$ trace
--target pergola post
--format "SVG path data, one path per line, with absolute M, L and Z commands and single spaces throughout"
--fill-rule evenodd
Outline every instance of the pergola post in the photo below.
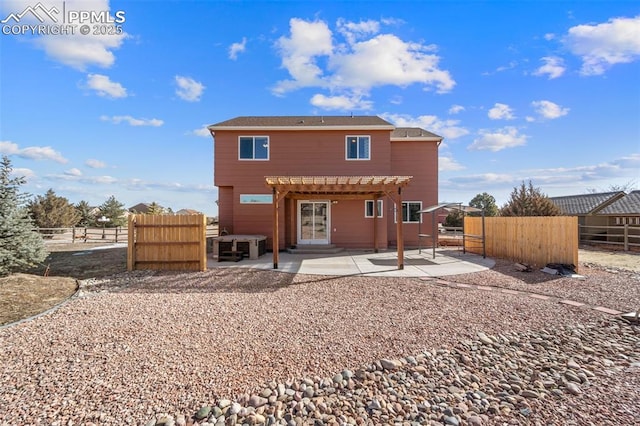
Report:
M 279 251 L 279 229 L 278 200 L 278 192 L 274 187 L 273 192 L 273 228 L 272 245 L 273 253 L 273 269 L 278 269 Z
M 398 189 L 398 199 L 396 202 L 396 209 L 400 213 L 396 215 L 397 221 L 397 245 L 398 267 L 399 271 L 404 269 L 404 250 L 403 229 L 402 206 L 402 189 L 400 186 Z
M 379 198 L 376 196 L 374 197 L 373 206 L 373 240 L 374 253 L 378 253 L 379 252 L 378 245 L 377 226 L 378 218 L 378 204 L 377 202 Z

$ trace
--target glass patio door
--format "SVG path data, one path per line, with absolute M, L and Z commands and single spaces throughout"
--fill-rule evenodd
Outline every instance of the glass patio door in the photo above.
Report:
M 299 201 L 298 206 L 298 244 L 329 244 L 330 214 L 329 206 L 329 201 Z

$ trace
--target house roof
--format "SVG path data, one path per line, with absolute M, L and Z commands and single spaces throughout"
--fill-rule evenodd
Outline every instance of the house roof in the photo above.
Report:
M 336 130 L 363 129 L 392 130 L 396 128 L 393 125 L 385 120 L 377 116 L 242 116 L 211 125 L 207 128 L 211 131 L 222 130 L 285 130 L 289 131 L 294 130 Z
M 191 215 L 200 214 L 202 213 L 198 211 L 193 209 L 180 209 L 174 214 L 183 215 Z
M 624 197 L 625 193 L 621 191 L 614 192 L 586 194 L 556 197 L 551 197 L 549 198 L 553 203 L 557 205 L 564 214 L 573 215 L 586 215 L 600 213 L 601 210 L 617 200 Z
M 443 137 L 418 127 L 398 127 L 393 130 L 391 134 L 391 141 L 412 140 L 438 141 L 436 142 L 442 141 Z
M 150 205 L 151 204 L 145 203 L 139 203 L 127 209 L 130 213 L 134 211 L 140 213 L 145 213 L 149 211 Z
M 640 214 L 640 190 L 636 190 L 631 192 L 623 197 L 618 199 L 598 212 L 598 214 L 614 215 L 633 214 Z
M 345 197 L 351 199 L 377 195 L 381 196 L 406 185 L 411 181 L 412 176 L 268 176 L 264 178 L 268 186 L 280 192 L 285 192 L 306 197 L 329 196 L 333 198 Z

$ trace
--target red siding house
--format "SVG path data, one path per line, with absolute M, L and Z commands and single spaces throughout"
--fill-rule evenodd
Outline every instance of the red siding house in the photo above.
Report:
M 214 138 L 214 182 L 219 192 L 219 229 L 231 234 L 259 234 L 268 236 L 267 246 L 281 249 L 309 244 L 332 244 L 338 247 L 380 249 L 404 245 L 417 247 L 420 216 L 417 211 L 438 203 L 438 148 L 443 138 L 420 128 L 398 128 L 378 116 L 252 116 L 235 118 L 208 126 Z M 431 224 L 426 221 L 420 225 L 420 233 L 431 233 Z

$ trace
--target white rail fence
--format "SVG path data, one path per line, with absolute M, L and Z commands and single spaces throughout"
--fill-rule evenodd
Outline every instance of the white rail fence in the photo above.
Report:
M 69 227 L 67 228 L 35 228 L 34 231 L 39 232 L 46 243 L 56 244 L 71 243 L 98 243 L 102 242 L 117 243 L 128 243 L 128 227 Z M 208 225 L 206 235 L 209 237 L 218 236 L 218 225 Z

